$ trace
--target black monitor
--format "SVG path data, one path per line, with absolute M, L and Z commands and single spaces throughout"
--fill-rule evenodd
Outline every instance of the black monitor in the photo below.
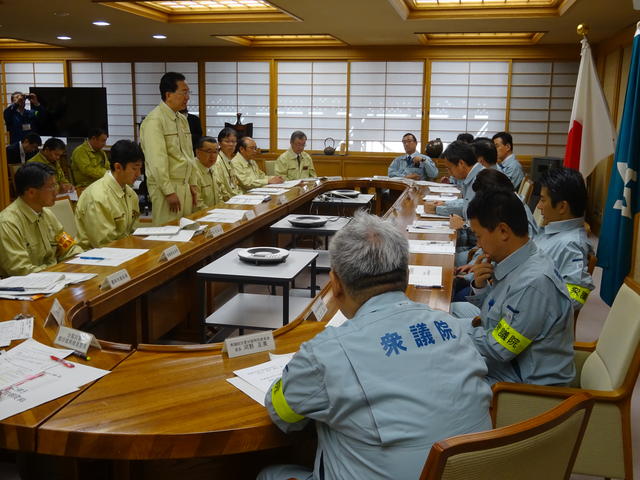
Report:
M 108 132 L 106 87 L 30 87 L 30 93 L 35 93 L 44 110 L 41 118 L 38 119 L 37 133 L 44 136 L 61 137 L 87 137 L 90 129 L 101 128 Z

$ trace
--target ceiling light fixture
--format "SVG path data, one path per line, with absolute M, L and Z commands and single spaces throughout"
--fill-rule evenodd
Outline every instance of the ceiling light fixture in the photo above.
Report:
M 167 38 L 166 35 L 160 34 L 157 34 L 153 35 L 153 38 L 156 39 L 165 39 Z
M 111 24 L 109 22 L 105 21 L 95 21 L 91 23 L 96 26 L 110 26 Z
M 55 37 L 59 40 L 71 40 L 72 38 L 72 37 L 64 35 L 62 35 Z

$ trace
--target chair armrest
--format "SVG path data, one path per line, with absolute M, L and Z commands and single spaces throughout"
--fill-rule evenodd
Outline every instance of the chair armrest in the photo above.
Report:
M 597 401 L 605 401 L 614 402 L 624 397 L 624 392 L 620 389 L 610 391 L 596 390 L 578 388 L 549 386 L 503 382 L 500 382 L 493 385 L 493 403 L 492 407 L 495 407 L 496 399 L 501 393 L 516 393 L 525 395 L 564 398 L 568 397 L 574 394 L 586 392 L 590 394 Z
M 596 349 L 597 342 L 575 342 L 573 347 L 574 349 L 575 350 L 588 352 L 592 352 Z

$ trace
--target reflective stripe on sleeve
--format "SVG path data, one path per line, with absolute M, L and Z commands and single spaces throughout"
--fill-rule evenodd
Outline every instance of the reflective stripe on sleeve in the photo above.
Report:
M 288 423 L 295 423 L 305 418 L 304 417 L 296 413 L 288 404 L 285 398 L 282 386 L 282 379 L 280 379 L 272 386 L 271 397 L 271 401 L 276 414 L 284 421 Z
M 578 285 L 572 284 L 567 283 L 566 285 L 570 296 L 572 299 L 582 304 L 584 304 L 590 292 L 589 289 Z
M 494 329 L 492 333 L 493 338 L 503 347 L 516 355 L 518 355 L 528 347 L 531 342 L 531 340 L 522 335 L 509 325 L 503 317 Z

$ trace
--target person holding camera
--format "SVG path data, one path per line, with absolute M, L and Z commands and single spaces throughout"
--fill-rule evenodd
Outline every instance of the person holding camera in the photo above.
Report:
M 30 93 L 25 94 L 21 92 L 17 91 L 12 93 L 11 98 L 11 103 L 4 111 L 4 121 L 10 136 L 10 144 L 22 141 L 26 135 L 33 132 L 38 134 L 38 124 L 44 113 L 44 109 L 39 102 L 36 94 Z M 26 100 L 30 100 L 31 109 L 25 109 Z

